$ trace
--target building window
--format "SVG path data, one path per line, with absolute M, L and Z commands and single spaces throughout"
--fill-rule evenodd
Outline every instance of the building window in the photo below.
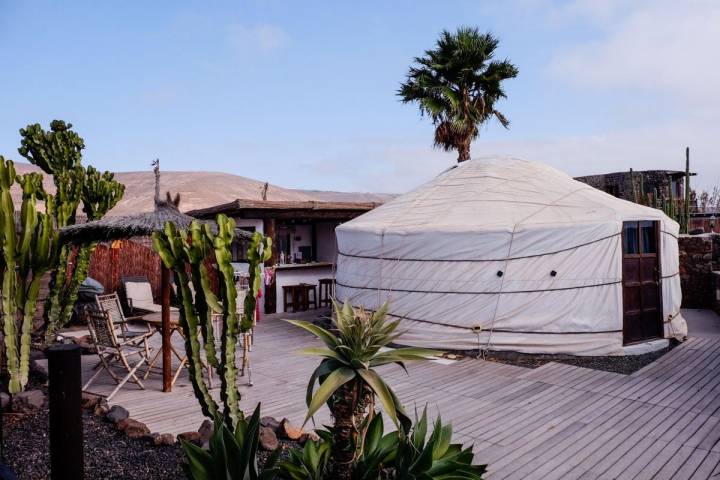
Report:
M 657 248 L 656 221 L 633 221 L 631 222 L 624 222 L 623 227 L 623 252 L 625 255 L 648 254 L 657 254 Z
M 625 222 L 623 226 L 623 253 L 627 255 L 630 254 L 640 254 L 640 249 L 638 235 L 638 222 Z
M 235 239 L 231 246 L 231 252 L 232 262 L 247 262 L 247 250 L 248 246 L 246 241 Z M 253 226 L 249 226 L 245 227 L 236 227 L 240 230 L 245 231 L 250 233 L 254 233 L 257 229 Z

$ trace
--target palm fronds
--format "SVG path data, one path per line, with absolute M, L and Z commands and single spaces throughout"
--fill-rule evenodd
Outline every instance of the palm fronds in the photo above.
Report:
M 403 103 L 417 103 L 421 115 L 430 117 L 436 127 L 434 145 L 447 150 L 458 149 L 460 161 L 469 159 L 470 142 L 478 136 L 479 126 L 494 117 L 507 129 L 510 121 L 495 108 L 496 101 L 507 97 L 502 87 L 502 81 L 518 76 L 518 69 L 508 60 L 493 60 L 499 40 L 490 33 L 480 33 L 477 28 L 463 27 L 454 32 L 442 31 L 434 49 L 426 50 L 424 56 L 415 58 L 406 79 L 397 92 Z

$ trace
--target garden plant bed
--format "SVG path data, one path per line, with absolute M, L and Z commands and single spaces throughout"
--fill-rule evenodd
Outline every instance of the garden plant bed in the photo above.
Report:
M 529 368 L 536 368 L 551 362 L 562 363 L 585 368 L 623 374 L 631 374 L 650 364 L 664 355 L 676 346 L 676 342 L 671 342 L 670 347 L 647 353 L 638 355 L 612 356 L 576 356 L 564 354 L 532 354 L 504 351 L 486 351 L 479 354 L 478 350 L 454 351 L 449 352 L 450 355 L 460 355 L 475 358 L 482 358 L 487 361 L 503 363 Z
M 84 409 L 83 413 L 85 478 L 94 479 L 181 479 L 185 477 L 182 467 L 185 456 L 180 443 L 168 446 L 156 446 L 150 438 L 132 439 L 114 427 L 113 423 Z M 47 403 L 43 408 L 32 414 L 23 415 L 10 413 L 4 415 L 4 451 L 6 462 L 21 480 L 37 480 L 50 478 L 49 423 Z M 283 452 L 280 457 L 287 457 L 287 449 L 298 446 L 297 442 L 286 440 L 279 440 L 279 445 Z M 47 387 L 36 379 L 32 379 L 27 390 L 40 389 L 47 395 Z M 266 459 L 270 452 L 260 451 L 258 457 L 261 465 Z
M 577 356 L 565 354 L 532 354 L 509 351 L 498 351 L 488 350 L 484 351 L 472 350 L 456 350 L 446 351 L 445 358 L 457 359 L 461 357 L 480 358 L 489 361 L 502 363 L 529 368 L 536 368 L 551 362 L 562 363 L 585 368 L 623 374 L 631 374 L 650 364 L 664 355 L 675 347 L 679 342 L 671 341 L 670 346 L 656 351 L 638 355 L 612 356 Z M 328 317 L 318 317 L 313 323 L 334 332 L 334 326 Z M 404 345 L 391 345 L 396 348 Z

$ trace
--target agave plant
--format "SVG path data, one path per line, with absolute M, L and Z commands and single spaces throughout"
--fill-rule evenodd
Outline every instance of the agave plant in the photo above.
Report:
M 472 447 L 465 448 L 460 444 L 452 444 L 452 425 L 443 425 L 440 416 L 435 422 L 432 433 L 427 439 L 428 425 L 427 412 L 425 408 L 421 417 L 415 423 L 409 436 L 402 437 L 395 432 L 383 435 L 384 426 L 381 414 L 376 415 L 369 424 L 362 442 L 362 452 L 354 472 L 353 480 L 373 480 L 387 478 L 398 480 L 413 480 L 417 479 L 434 480 L 454 479 L 459 480 L 481 480 L 486 470 L 486 465 L 474 465 Z
M 409 432 L 412 423 L 394 392 L 374 369 L 379 366 L 394 363 L 405 369 L 404 361 L 425 360 L 439 353 L 431 350 L 410 347 L 394 349 L 385 348 L 400 336 L 397 332 L 399 321 L 388 321 L 386 316 L 388 307 L 387 303 L 371 314 L 362 308 L 353 308 L 347 301 L 342 307 L 334 301 L 334 321 L 338 336 L 327 330 L 308 322 L 288 320 L 289 322 L 310 332 L 324 342 L 326 348 L 310 348 L 302 352 L 324 358 L 312 374 L 308 384 L 306 400 L 308 407 L 305 423 L 327 402 L 334 421 L 331 429 L 333 437 L 333 458 L 335 462 L 334 478 L 348 478 L 356 458 L 356 445 L 368 407 L 372 410 L 376 395 L 383 409 L 396 426 L 401 435 Z M 315 382 L 320 386 L 314 392 Z
M 330 433 L 326 431 L 317 431 L 320 438 L 318 441 L 308 440 L 302 449 L 297 448 L 289 450 L 289 458 L 278 463 L 279 474 L 282 478 L 286 478 L 292 480 L 322 480 L 328 477 L 328 466 L 331 456 L 331 446 L 332 438 Z
M 259 441 L 260 417 L 260 407 L 259 403 L 249 420 L 244 419 L 238 420 L 234 433 L 229 429 L 221 416 L 216 416 L 213 433 L 209 442 L 209 451 L 183 440 L 182 445 L 186 455 L 187 462 L 183 467 L 188 478 L 195 480 L 269 480 L 275 478 L 277 471 L 275 465 L 279 456 L 280 450 L 275 450 L 268 458 L 262 470 L 258 470 L 257 459 L 257 453 Z

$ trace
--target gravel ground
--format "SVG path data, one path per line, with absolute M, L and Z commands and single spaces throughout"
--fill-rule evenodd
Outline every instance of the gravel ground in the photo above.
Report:
M 83 410 L 85 479 L 150 479 L 157 480 L 185 478 L 181 465 L 184 461 L 184 453 L 179 443 L 172 446 L 156 446 L 144 439 L 130 439 L 123 433 L 116 430 L 111 423 L 85 410 Z M 16 474 L 19 480 L 43 480 L 49 478 L 50 467 L 48 425 L 48 410 L 45 408 L 32 415 L 4 414 L 4 452 L 7 463 Z M 280 440 L 280 445 L 282 449 L 281 458 L 287 457 L 289 448 L 300 446 L 296 442 Z M 41 389 L 47 395 L 47 387 L 37 378 L 32 378 L 28 389 Z M 262 465 L 270 452 L 260 451 L 258 455 L 259 464 Z
M 452 358 L 466 357 L 477 358 L 529 368 L 536 368 L 550 362 L 564 363 L 575 366 L 623 374 L 631 374 L 656 360 L 675 347 L 677 343 L 671 341 L 669 348 L 665 348 L 657 351 L 639 355 L 621 356 L 577 356 L 561 354 L 529 354 L 516 352 L 496 351 L 485 351 L 479 354 L 478 350 L 458 350 L 448 351 L 446 355 Z M 326 318 L 317 318 L 313 323 L 324 328 L 332 330 L 332 322 Z
M 514 352 L 485 351 L 484 355 L 479 355 L 477 350 L 449 352 L 449 355 L 467 356 L 473 358 L 483 358 L 488 361 L 504 363 L 529 368 L 536 368 L 550 362 L 563 363 L 580 367 L 623 374 L 631 374 L 660 358 L 676 345 L 671 341 L 671 346 L 657 351 L 639 355 L 619 356 L 577 356 L 558 354 L 529 354 Z
M 156 447 L 145 440 L 134 440 L 115 430 L 109 422 L 83 411 L 84 435 L 85 479 L 173 479 L 184 478 L 181 465 L 184 455 L 180 445 Z M 48 409 L 43 409 L 32 415 L 6 415 L 5 434 L 4 444 L 7 463 L 16 473 L 20 480 L 49 479 L 49 462 Z M 37 383 L 29 388 L 38 388 Z M 41 387 L 47 393 L 45 387 Z

